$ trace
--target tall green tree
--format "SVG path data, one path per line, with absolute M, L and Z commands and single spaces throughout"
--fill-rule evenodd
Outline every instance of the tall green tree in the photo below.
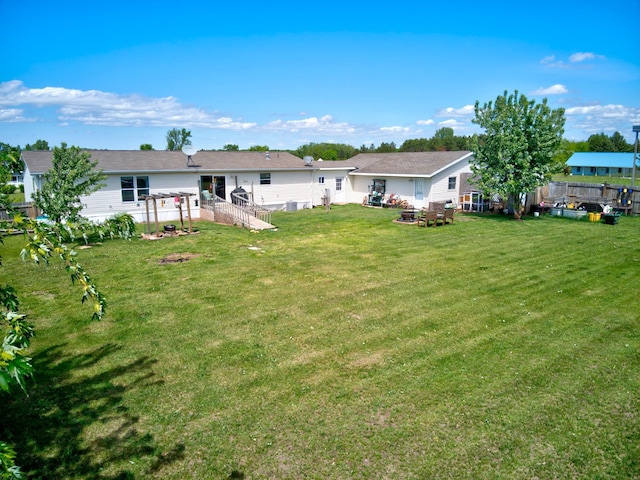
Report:
M 25 146 L 24 150 L 31 151 L 46 150 L 50 150 L 49 143 L 45 140 L 38 139 L 35 143 L 31 145 L 29 144 L 25 145 Z
M 617 131 L 610 136 L 608 136 L 603 132 L 591 135 L 587 141 L 589 147 L 588 151 L 595 152 L 631 152 L 634 150 L 634 146 L 628 143 L 622 135 Z
M 225 144 L 222 149 L 224 151 L 239 151 L 239 146 L 236 144 Z
M 252 151 L 265 152 L 269 151 L 269 147 L 266 145 L 254 145 L 249 148 L 249 151 Z
M 425 138 L 421 138 L 417 139 L 406 139 L 403 143 L 399 148 L 399 152 L 419 152 L 430 151 L 431 148 L 429 140 Z
M 317 160 L 319 159 L 328 160 L 345 160 L 352 157 L 359 152 L 359 150 L 347 144 L 329 143 L 310 143 L 301 146 L 291 153 L 303 159 L 306 156 L 311 156 Z M 374 148 L 372 144 L 371 148 Z
M 474 157 L 471 161 L 471 167 L 476 185 L 485 192 L 499 194 L 513 203 L 515 217 L 520 219 L 523 196 L 550 181 L 553 174 L 561 171 L 561 165 L 553 159 L 561 145 L 565 122 L 564 108 L 550 109 L 545 98 L 538 104 L 516 90 L 512 95 L 507 92 L 482 106 L 476 101 L 474 122 L 486 131 L 473 144 Z
M 393 142 L 388 143 L 382 142 L 378 148 L 377 147 L 376 152 L 381 153 L 392 153 L 397 151 L 397 149 L 395 143 Z
M 154 150 L 152 144 L 141 144 L 140 146 L 140 150 L 143 151 L 150 151 Z
M 91 161 L 91 155 L 75 146 L 67 147 L 66 143 L 62 143 L 60 147 L 55 147 L 53 151 L 52 168 L 44 174 L 42 188 L 34 194 L 34 204 L 53 222 L 69 221 L 76 222 L 79 218 L 79 213 L 82 209 L 80 196 L 89 194 L 98 190 L 105 185 L 101 182 L 107 177 L 100 171 L 96 170 L 98 161 Z
M 191 145 L 191 131 L 187 130 L 183 128 L 181 129 L 173 128 L 167 132 L 166 136 L 167 146 L 166 150 L 173 151 L 180 150 L 186 145 Z
M 375 145 L 372 143 L 371 145 L 367 147 L 365 144 L 361 145 L 361 146 L 358 150 L 359 153 L 371 153 L 375 152 Z
M 624 137 L 620 132 L 616 131 L 611 135 L 610 139 L 616 152 L 634 152 L 634 146 L 628 143 Z
M 600 133 L 598 134 L 594 134 L 589 137 L 587 141 L 589 145 L 589 151 L 594 152 L 614 152 L 615 148 L 610 138 L 604 133 Z
M 454 131 L 452 128 L 448 127 L 443 127 L 439 129 L 434 133 L 434 138 L 441 139 L 449 138 L 454 136 Z

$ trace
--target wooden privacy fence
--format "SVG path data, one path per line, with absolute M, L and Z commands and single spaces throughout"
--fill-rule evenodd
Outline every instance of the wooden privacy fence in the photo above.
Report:
M 35 218 L 37 214 L 36 209 L 31 202 L 23 202 L 21 203 L 16 203 L 12 204 L 12 207 L 20 212 L 24 215 L 30 218 Z M 4 208 L 0 209 L 0 220 L 11 220 L 11 219 Z
M 622 210 L 627 214 L 636 214 L 640 213 L 640 195 L 637 188 L 632 188 L 627 185 L 622 185 L 572 182 L 551 182 L 545 186 L 541 187 L 536 191 L 535 198 L 535 203 L 539 203 L 543 201 L 548 204 L 562 203 L 567 205 L 573 204 L 576 208 L 583 204 L 594 205 L 609 205 L 617 209 Z

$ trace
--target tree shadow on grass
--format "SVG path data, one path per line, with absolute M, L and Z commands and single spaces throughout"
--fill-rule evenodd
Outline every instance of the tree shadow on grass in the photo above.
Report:
M 0 413 L 0 438 L 14 445 L 18 457 L 16 461 L 28 478 L 102 479 L 130 479 L 135 477 L 127 466 L 145 458 L 152 463 L 146 474 L 156 474 L 166 465 L 183 458 L 184 445 L 178 444 L 171 452 L 162 452 L 150 434 L 141 431 L 136 427 L 140 419 L 130 413 L 123 401 L 124 393 L 139 388 L 152 388 L 163 383 L 155 379 L 152 369 L 155 360 L 143 356 L 127 364 L 104 369 L 95 374 L 82 372 L 90 367 L 94 369 L 106 358 L 121 348 L 112 344 L 107 344 L 90 352 L 76 355 L 65 355 L 65 345 L 55 345 L 33 356 L 36 382 L 29 387 L 29 397 L 17 391 L 5 398 Z

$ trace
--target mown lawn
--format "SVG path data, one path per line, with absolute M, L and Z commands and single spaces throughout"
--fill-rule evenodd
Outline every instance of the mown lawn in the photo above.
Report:
M 557 182 L 591 183 L 602 184 L 606 183 L 613 185 L 631 185 L 632 181 L 631 177 L 605 176 L 577 175 L 571 175 L 557 174 L 553 176 L 552 181 Z
M 625 218 L 613 226 L 559 218 L 528 218 L 520 223 L 500 216 L 457 215 L 454 225 L 426 229 L 392 222 L 399 212 L 353 205 L 273 214 L 277 230 L 257 232 L 200 222 L 198 235 L 154 241 L 111 241 L 78 251 L 79 257 L 110 302 L 106 319 L 95 324 L 59 265 L 40 267 L 19 260 L 20 237 L 4 239 L 2 275 L 18 289 L 22 308 L 38 327 L 32 353 L 37 372 L 28 398 L 19 393 L 3 400 L 0 437 L 15 444 L 24 470 L 36 478 L 290 479 L 561 478 L 640 478 L 640 342 L 638 284 L 640 269 L 640 218 Z

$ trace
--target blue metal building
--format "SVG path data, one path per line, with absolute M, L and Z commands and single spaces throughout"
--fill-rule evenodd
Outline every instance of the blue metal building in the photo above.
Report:
M 631 169 L 633 161 L 634 152 L 627 152 L 623 153 L 617 152 L 575 152 L 566 162 L 570 170 L 571 175 L 584 176 L 601 176 L 624 177 L 631 177 Z

